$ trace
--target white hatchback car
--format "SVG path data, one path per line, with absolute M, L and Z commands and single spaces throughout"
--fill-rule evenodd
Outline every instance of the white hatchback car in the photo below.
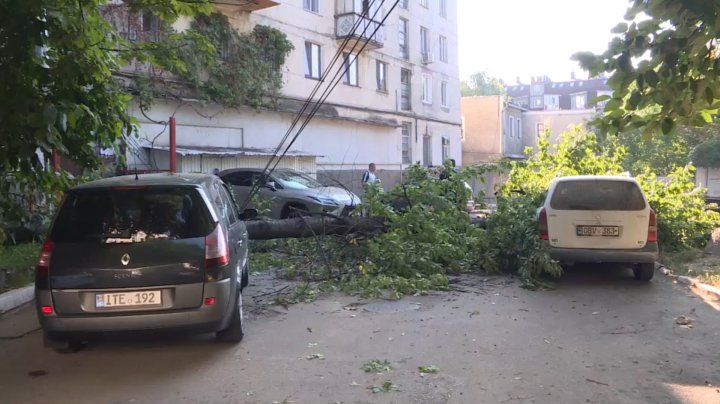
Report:
M 633 265 L 635 279 L 648 281 L 653 277 L 655 262 L 658 258 L 657 227 L 655 213 L 650 207 L 638 183 L 633 178 L 614 176 L 572 176 L 558 178 L 553 181 L 543 206 L 538 210 L 538 225 L 541 239 L 548 241 L 552 258 L 563 264 L 586 263 L 623 263 Z

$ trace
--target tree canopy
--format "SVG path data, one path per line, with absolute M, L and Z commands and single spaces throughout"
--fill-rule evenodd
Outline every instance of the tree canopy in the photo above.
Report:
M 608 85 L 615 91 L 605 108 L 606 114 L 600 122 L 600 129 L 615 134 L 631 128 L 640 128 L 646 138 L 661 132 L 670 133 L 680 124 L 702 126 L 712 122 L 720 105 L 720 64 L 718 42 L 720 35 L 720 3 L 716 0 L 632 0 L 623 21 L 611 31 L 617 35 L 610 43 L 607 51 L 598 55 L 586 52 L 575 54 L 574 59 L 594 76 L 609 71 Z M 652 106 L 658 106 L 657 110 L 650 114 L 638 113 Z
M 105 0 L 3 0 L 0 4 L 0 126 L 2 132 L 0 146 L 0 216 L 10 217 L 10 209 L 29 194 L 26 188 L 53 194 L 69 185 L 68 176 L 44 168 L 54 151 L 83 167 L 93 169 L 99 166 L 98 148 L 115 148 L 125 136 L 130 136 L 137 121 L 126 109 L 135 94 L 143 110 L 158 96 L 179 97 L 183 91 L 192 91 L 193 97 L 232 107 L 242 105 L 265 106 L 267 96 L 275 97 L 282 85 L 281 68 L 292 46 L 283 33 L 272 28 L 258 26 L 250 33 L 240 35 L 229 25 L 228 18 L 213 12 L 211 0 L 127 0 L 123 2 L 109 2 Z M 181 17 L 193 20 L 190 28 L 178 33 L 172 27 Z
M 461 92 L 462 96 L 496 95 L 500 95 L 505 94 L 504 85 L 501 80 L 490 76 L 483 72 L 479 72 L 470 76 L 469 80 L 463 81 L 461 83 Z

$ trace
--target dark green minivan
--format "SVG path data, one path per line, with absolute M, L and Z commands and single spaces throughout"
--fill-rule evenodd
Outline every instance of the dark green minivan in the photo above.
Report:
M 61 351 L 79 350 L 88 335 L 105 332 L 167 329 L 185 329 L 201 332 L 215 332 L 219 340 L 240 341 L 243 337 L 242 290 L 248 283 L 248 236 L 243 219 L 227 186 L 217 176 L 164 173 L 117 177 L 90 182 L 68 190 L 41 251 L 36 270 L 36 305 L 47 345 Z

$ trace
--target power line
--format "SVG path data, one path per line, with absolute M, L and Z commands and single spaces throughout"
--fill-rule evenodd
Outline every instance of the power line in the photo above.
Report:
M 364 43 L 351 62 L 349 61 L 350 57 L 349 55 L 343 66 L 342 73 L 338 70 L 331 81 L 331 85 L 327 88 L 313 108 L 301 127 L 295 135 L 291 142 L 289 143 L 273 168 L 273 170 L 276 168 L 280 161 L 287 153 L 302 132 L 334 89 L 339 83 L 342 76 L 346 74 L 352 64 L 356 63 L 359 56 L 366 47 L 370 40 L 382 26 L 399 2 L 399 0 L 396 0 L 391 8 Z M 372 20 L 374 20 L 375 15 L 382 9 L 379 7 L 373 16 Z M 351 56 L 357 42 L 356 43 L 350 52 Z M 367 30 L 368 26 L 366 26 L 363 35 Z M 339 74 L 340 75 L 340 79 L 336 80 Z
M 268 162 L 263 170 L 264 175 L 259 178 L 253 185 L 248 195 L 241 206 L 241 210 L 245 209 L 254 195 L 258 190 L 262 181 L 275 169 L 281 160 L 286 154 L 288 149 L 285 150 L 271 170 L 270 167 L 285 143 L 309 106 L 313 102 L 313 98 L 317 93 L 332 69 L 335 63 L 342 54 L 350 40 L 355 34 L 357 30 L 363 21 L 363 17 L 367 17 L 371 6 L 377 0 L 372 0 L 355 23 L 350 31 L 344 39 L 341 45 L 336 52 L 329 65 L 328 69 L 321 75 L 320 79 L 313 89 L 311 93 L 303 104 L 293 121 L 273 153 Z M 301 131 L 298 131 L 289 145 L 292 145 L 299 135 Z M 373 17 L 382 9 L 382 0 Z M 311 112 L 306 119 L 306 121 L 314 117 L 315 113 Z M 376 29 L 375 32 L 382 26 L 382 21 Z M 316 112 L 320 105 L 313 109 Z M 338 73 L 337 71 L 333 79 L 337 77 Z M 368 29 L 367 24 L 363 33 Z M 353 51 L 357 43 L 357 41 L 353 46 Z M 383 22 L 387 19 L 387 15 L 383 20 Z M 390 11 L 395 8 L 396 3 Z M 322 100 L 317 103 L 321 104 Z M 365 46 L 369 39 L 365 42 Z M 303 127 L 307 125 L 306 122 Z

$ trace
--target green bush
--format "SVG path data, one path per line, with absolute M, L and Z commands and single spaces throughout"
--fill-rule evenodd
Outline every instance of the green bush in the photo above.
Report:
M 705 198 L 706 189 L 696 189 L 694 180 L 695 168 L 689 165 L 677 168 L 668 176 L 667 180 L 660 180 L 652 173 L 648 171 L 636 177 L 644 191 L 652 208 L 656 211 L 660 246 L 664 251 L 674 251 L 691 248 L 702 248 L 707 244 L 712 230 L 720 225 L 720 214 L 712 210 L 706 205 Z
M 0 270 L 5 271 L 7 275 L 7 283 L 6 288 L 10 289 L 24 286 L 33 281 L 34 277 L 34 268 L 37 261 L 40 246 L 35 243 L 27 243 L 13 246 L 0 246 Z

